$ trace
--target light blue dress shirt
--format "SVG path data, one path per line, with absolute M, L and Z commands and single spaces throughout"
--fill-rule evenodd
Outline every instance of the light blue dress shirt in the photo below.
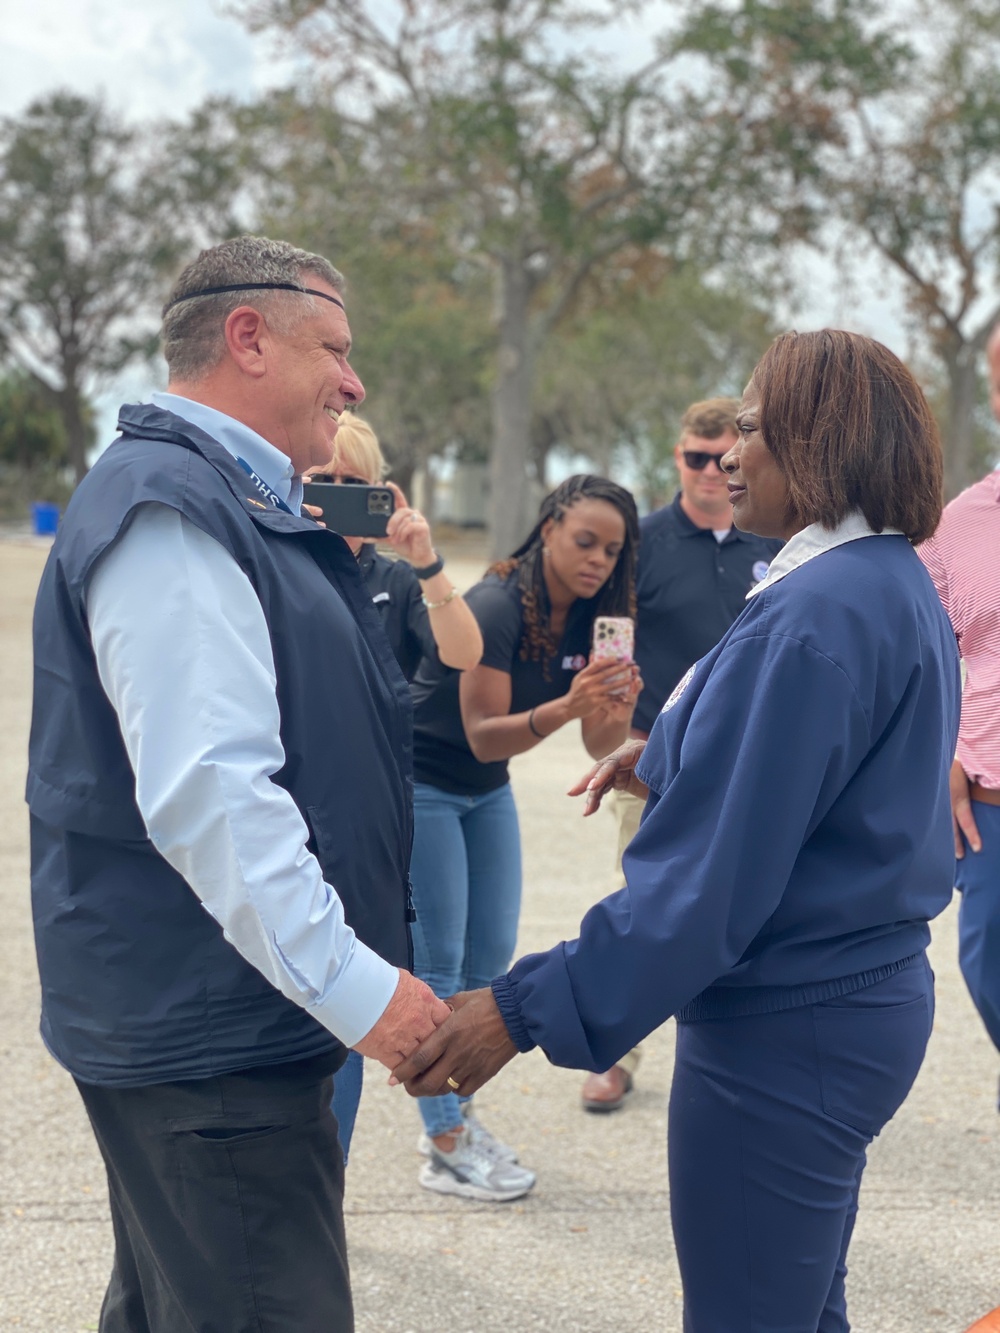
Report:
M 341 901 L 306 846 L 308 830 L 290 795 L 271 780 L 284 764 L 274 663 L 265 616 L 249 580 L 227 551 L 168 505 L 141 505 L 125 535 L 97 564 L 87 592 L 87 612 L 101 682 L 117 714 L 136 780 L 136 799 L 154 847 L 187 882 L 237 950 L 287 997 L 302 1006 L 349 1047 L 361 1039 L 382 1015 L 398 984 L 399 972 L 362 943 L 345 921 Z M 203 404 L 165 393 L 152 395 L 154 403 L 198 426 L 235 456 L 244 458 L 293 510 L 299 511 L 302 487 L 287 456 L 243 424 Z
M 303 493 L 301 477 L 296 474 L 288 456 L 249 427 L 221 412 L 197 401 L 165 392 L 151 394 L 152 404 L 181 417 L 205 432 L 236 458 L 242 457 L 290 508 L 296 514 L 300 514 Z

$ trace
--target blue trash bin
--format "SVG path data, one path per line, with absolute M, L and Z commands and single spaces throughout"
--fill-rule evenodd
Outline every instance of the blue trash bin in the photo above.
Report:
M 49 502 L 32 502 L 30 506 L 33 532 L 39 536 L 50 536 L 56 534 L 61 511 L 56 504 Z

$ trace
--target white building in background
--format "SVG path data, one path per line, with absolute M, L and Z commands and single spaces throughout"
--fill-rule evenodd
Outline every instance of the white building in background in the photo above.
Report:
M 478 527 L 485 526 L 487 519 L 489 491 L 489 468 L 487 463 L 457 463 L 453 469 L 447 495 L 447 507 L 444 494 L 438 500 L 438 512 L 441 518 L 463 527 Z
M 434 523 L 448 523 L 465 528 L 486 527 L 487 519 L 489 487 L 487 463 L 438 462 L 434 466 L 433 475 L 429 478 L 426 469 L 417 470 L 413 483 L 413 499 L 417 508 L 432 514 Z

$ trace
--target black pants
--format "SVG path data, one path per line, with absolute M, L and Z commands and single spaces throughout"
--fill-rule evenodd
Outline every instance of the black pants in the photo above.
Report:
M 216 1078 L 130 1088 L 78 1085 L 106 1165 L 116 1247 L 114 1267 L 98 1325 L 103 1333 L 352 1333 L 354 1327 L 343 1220 L 343 1161 L 331 1108 L 333 1055 L 313 1060 L 241 1071 Z

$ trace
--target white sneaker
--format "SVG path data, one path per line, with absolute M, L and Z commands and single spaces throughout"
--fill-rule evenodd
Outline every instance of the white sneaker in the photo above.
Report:
M 506 1202 L 522 1197 L 532 1189 L 537 1178 L 534 1173 L 518 1165 L 498 1160 L 473 1141 L 470 1130 L 466 1129 L 457 1137 L 454 1149 L 447 1153 L 432 1144 L 429 1159 L 420 1170 L 419 1179 L 420 1186 L 433 1191 L 488 1202 Z
M 473 1141 L 498 1161 L 516 1164 L 519 1160 L 517 1150 L 496 1138 L 482 1123 L 471 1108 L 472 1102 L 464 1102 L 460 1104 L 462 1117 Z M 434 1151 L 432 1141 L 425 1132 L 418 1137 L 417 1150 L 426 1157 L 430 1157 Z

